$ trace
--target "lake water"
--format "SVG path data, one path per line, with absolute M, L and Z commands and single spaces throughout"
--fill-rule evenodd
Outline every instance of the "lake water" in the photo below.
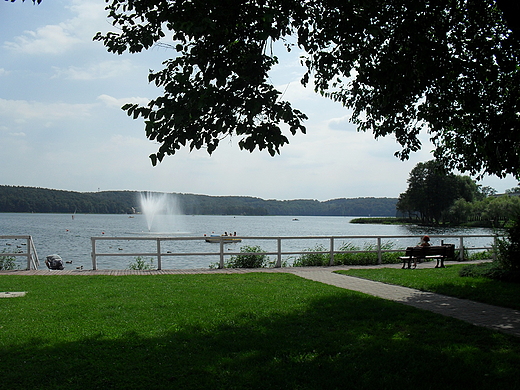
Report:
M 156 216 L 150 232 L 144 215 L 117 215 L 77 214 L 73 216 L 69 214 L 38 214 L 0 213 L 0 235 L 31 235 L 41 262 L 40 268 L 45 268 L 44 259 L 47 255 L 58 254 L 66 261 L 73 261 L 66 268 L 82 267 L 91 270 L 91 237 L 127 237 L 150 236 L 199 237 L 205 234 L 231 232 L 236 232 L 240 237 L 313 236 L 414 236 L 409 239 L 395 239 L 398 248 L 416 244 L 422 234 L 471 235 L 492 234 L 492 230 L 480 228 L 434 229 L 412 226 L 382 225 L 363 225 L 350 223 L 353 217 L 318 217 L 308 216 L 298 217 L 276 216 L 204 216 L 198 215 Z M 95 252 L 118 252 L 122 253 L 155 252 L 155 241 L 101 241 Z M 207 268 L 218 261 L 218 256 L 172 256 L 163 258 L 163 269 L 176 269 Z M 163 247 L 163 251 L 182 252 L 218 252 L 219 245 L 202 241 L 174 241 Z M 98 261 L 98 269 L 125 269 L 135 259 L 124 255 L 115 257 L 100 257 Z M 319 244 L 328 245 L 328 240 L 291 240 L 284 243 L 283 251 L 299 251 L 312 248 Z M 258 240 L 245 240 L 241 243 L 226 244 L 226 250 L 238 252 L 241 245 L 260 245 L 266 252 L 276 251 L 276 241 Z M 488 238 L 472 238 L 464 241 L 466 246 L 489 246 L 492 240 Z M 13 248 L 22 244 L 13 240 L 0 240 L 0 250 Z M 18 257 L 19 268 L 25 269 L 26 260 L 22 257 Z M 361 246 L 369 240 L 360 238 L 355 244 Z M 458 244 L 457 239 L 446 239 L 444 242 Z M 433 238 L 433 245 L 440 244 L 440 239 Z M 336 247 L 342 245 L 342 240 L 338 240 Z

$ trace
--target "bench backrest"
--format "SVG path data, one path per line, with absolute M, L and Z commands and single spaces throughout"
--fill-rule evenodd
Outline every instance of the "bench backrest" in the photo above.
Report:
M 443 256 L 449 258 L 453 258 L 454 256 L 455 244 L 446 244 L 439 246 L 422 246 L 408 247 L 406 250 L 406 256 L 420 257 L 425 256 Z

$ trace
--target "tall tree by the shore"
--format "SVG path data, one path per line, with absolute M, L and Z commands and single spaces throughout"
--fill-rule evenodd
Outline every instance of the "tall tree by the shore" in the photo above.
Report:
M 447 213 L 457 200 L 462 199 L 467 202 L 472 202 L 483 198 L 484 196 L 476 184 L 470 177 L 466 176 L 455 175 L 451 173 L 447 173 L 437 161 L 432 160 L 424 163 L 419 163 L 411 170 L 408 182 L 408 189 L 400 195 L 396 206 L 397 210 L 406 215 L 417 218 L 424 224 L 438 224 L 444 221 Z

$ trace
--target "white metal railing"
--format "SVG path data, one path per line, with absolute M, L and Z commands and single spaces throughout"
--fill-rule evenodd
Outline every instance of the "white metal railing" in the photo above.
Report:
M 18 236 L 12 235 L 14 236 L 0 236 L 0 239 L 5 240 L 26 240 L 25 244 L 16 246 L 19 251 L 11 253 L 1 252 L 0 256 L 11 257 L 23 256 L 27 257 L 27 270 L 38 269 L 39 261 L 37 253 L 32 236 L 26 236 L 22 235 Z M 26 248 L 25 252 L 21 250 L 25 246 Z
M 281 267 L 283 255 L 321 254 L 330 254 L 330 265 L 334 265 L 334 255 L 341 253 L 377 253 L 378 263 L 382 264 L 382 254 L 389 252 L 402 252 L 407 248 L 386 249 L 382 248 L 382 240 L 409 239 L 417 239 L 418 236 L 406 236 L 293 236 L 271 237 L 232 237 L 238 239 L 249 242 L 271 240 L 276 242 L 277 251 L 261 252 L 266 255 L 276 255 L 275 267 Z M 162 270 L 162 261 L 164 257 L 187 256 L 219 256 L 219 268 L 223 268 L 225 256 L 243 255 L 256 253 L 224 251 L 226 240 L 229 236 L 212 237 L 213 241 L 218 238 L 219 252 L 164 252 L 162 243 L 168 241 L 198 241 L 205 240 L 209 237 L 113 237 L 103 236 L 101 237 L 91 237 L 91 247 L 92 269 L 97 270 L 97 261 L 98 257 L 123 256 L 127 257 L 150 256 L 157 258 L 157 269 Z M 156 241 L 156 248 L 153 252 L 117 253 L 98 253 L 96 245 L 100 241 Z M 314 251 L 310 250 L 296 251 L 286 251 L 282 249 L 283 241 L 289 240 L 329 240 L 329 248 L 325 251 Z M 458 244 L 459 260 L 464 261 L 464 250 L 489 250 L 492 246 L 470 247 L 464 246 L 464 240 L 471 238 L 490 238 L 495 242 L 497 236 L 493 235 L 430 235 L 430 238 L 437 238 L 443 241 L 449 239 L 458 239 Z M 348 239 L 371 239 L 376 241 L 375 250 L 335 250 L 335 241 Z

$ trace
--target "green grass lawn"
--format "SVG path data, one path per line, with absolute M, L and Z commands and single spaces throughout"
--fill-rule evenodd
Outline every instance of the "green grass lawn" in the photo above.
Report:
M 307 280 L 290 274 L 251 273 L 236 275 L 72 276 L 0 276 L 0 291 L 27 291 L 26 297 L 0 299 L 0 389 L 338 389 L 459 389 L 469 387 L 481 389 L 520 388 L 520 339 L 393 302 Z
M 374 269 L 357 269 L 338 271 L 338 273 L 369 279 L 386 283 L 400 285 L 413 288 L 476 301 L 520 310 L 520 284 L 497 281 L 482 277 L 459 277 L 459 271 L 464 265 L 456 265 L 450 265 L 445 268 L 403 269 L 392 269 L 388 268 Z

